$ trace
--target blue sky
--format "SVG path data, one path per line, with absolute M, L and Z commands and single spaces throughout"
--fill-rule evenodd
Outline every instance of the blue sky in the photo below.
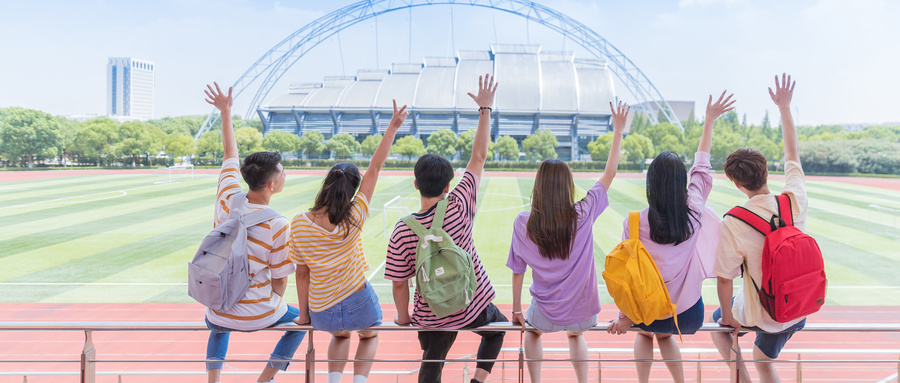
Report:
M 759 122 L 766 110 L 776 113 L 766 91 L 774 74 L 789 71 L 798 81 L 794 99 L 796 118 L 800 124 L 900 122 L 900 108 L 895 108 L 900 81 L 900 2 L 872 0 L 741 1 L 737 0 L 623 1 L 546 0 L 541 3 L 576 18 L 600 34 L 633 60 L 669 100 L 695 100 L 702 115 L 707 95 L 727 89 L 736 93 L 738 114 L 747 114 L 749 122 Z M 127 55 L 156 63 L 156 117 L 208 113 L 202 98 L 203 85 L 209 82 L 232 83 L 259 57 L 296 29 L 351 1 L 281 1 L 198 0 L 143 2 L 119 1 L 0 1 L 0 106 L 22 106 L 64 115 L 105 113 L 106 58 Z M 378 51 L 374 50 L 376 22 L 367 21 L 342 31 L 340 42 L 333 38 L 320 45 L 289 71 L 269 96 L 285 93 L 290 82 L 320 81 L 324 75 L 355 74 L 357 69 L 386 68 L 393 62 L 420 62 L 423 56 L 448 56 L 456 49 L 488 49 L 491 43 L 539 43 L 547 50 L 573 49 L 580 58 L 588 53 L 558 34 L 517 17 L 469 7 L 454 7 L 452 36 L 448 6 L 432 6 L 411 11 L 399 11 L 378 18 Z M 236 111 L 243 113 L 250 100 L 236 99 Z M 618 94 L 626 100 L 634 100 L 619 83 Z

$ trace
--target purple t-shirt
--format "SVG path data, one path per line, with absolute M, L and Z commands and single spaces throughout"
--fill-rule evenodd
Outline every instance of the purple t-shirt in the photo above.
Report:
M 609 205 L 606 188 L 598 181 L 587 193 L 586 197 L 574 205 L 578 214 L 578 221 L 570 255 L 566 260 L 549 260 L 542 257 L 537 246 L 527 236 L 526 226 L 531 211 L 521 212 L 515 219 L 513 236 L 507 265 L 515 274 L 523 274 L 529 265 L 532 269 L 533 282 L 530 289 L 531 294 L 542 313 L 552 322 L 557 325 L 568 325 L 582 322 L 600 312 L 597 278 L 595 269 L 592 227 L 597 218 Z

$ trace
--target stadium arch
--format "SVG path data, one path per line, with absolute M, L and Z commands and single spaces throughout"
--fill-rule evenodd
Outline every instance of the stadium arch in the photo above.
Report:
M 653 83 L 630 59 L 603 37 L 582 23 L 556 10 L 535 2 L 520 0 L 362 0 L 331 12 L 309 23 L 285 38 L 253 63 L 232 85 L 236 98 L 257 83 L 258 85 L 245 115 L 246 120 L 252 118 L 275 85 L 287 71 L 308 52 L 342 30 L 369 19 L 388 13 L 417 7 L 438 5 L 467 6 L 486 8 L 519 16 L 544 26 L 564 35 L 598 58 L 606 60 L 611 71 L 637 100 L 636 104 L 649 105 L 667 120 L 683 129 L 672 108 Z M 218 121 L 218 111 L 214 109 L 207 117 L 195 137 L 196 140 Z M 647 113 L 647 117 L 655 124 L 659 122 L 655 113 Z

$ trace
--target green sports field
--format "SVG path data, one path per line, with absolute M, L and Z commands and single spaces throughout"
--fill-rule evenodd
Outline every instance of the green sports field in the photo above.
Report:
M 149 174 L 79 174 L 0 183 L 0 302 L 191 302 L 186 293 L 186 266 L 200 240 L 210 230 L 216 178 L 215 174 L 197 174 L 191 179 L 167 184 L 165 176 Z M 900 210 L 900 191 L 831 180 L 809 180 L 810 212 L 806 230 L 818 240 L 825 256 L 829 284 L 828 303 L 843 305 L 900 305 L 900 242 L 891 235 L 890 219 L 872 213 L 870 203 Z M 533 177 L 485 176 L 480 187 L 475 233 L 476 244 L 498 293 L 499 304 L 511 302 L 510 271 L 505 267 L 514 216 L 528 206 Z M 392 206 L 414 205 L 415 192 L 410 176 L 384 175 L 379 181 L 370 216 L 364 227 L 364 244 L 370 265 L 369 273 L 383 303 L 391 302 L 389 284 L 382 277 L 387 240 L 383 230 L 392 228 L 403 208 L 383 210 L 384 204 L 400 195 Z M 610 190 L 610 206 L 595 224 L 595 252 L 599 271 L 605 254 L 621 237 L 623 219 L 629 210 L 645 208 L 644 179 L 634 176 L 617 178 Z M 289 218 L 311 206 L 323 176 L 290 174 L 283 193 L 274 196 L 272 206 Z M 708 204 L 720 214 L 746 199 L 726 180 L 717 178 Z M 714 280 L 707 280 L 703 297 L 708 304 L 716 304 Z M 575 178 L 581 194 L 595 182 L 596 178 Z M 600 287 L 603 304 L 613 302 Z M 779 190 L 782 181 L 772 180 L 769 187 Z M 286 298 L 296 302 L 295 292 L 290 288 Z

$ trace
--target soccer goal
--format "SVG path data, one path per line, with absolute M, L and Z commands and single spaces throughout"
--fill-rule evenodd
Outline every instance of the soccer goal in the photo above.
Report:
M 389 238 L 397 222 L 403 218 L 403 217 L 419 210 L 420 206 L 419 198 L 402 197 L 398 195 L 383 205 L 383 238 Z
M 890 208 L 874 204 L 870 204 L 868 208 L 869 215 L 868 226 L 868 232 L 875 234 L 888 236 L 896 239 L 900 239 L 900 227 L 898 227 L 898 215 L 900 215 L 900 210 Z
M 193 181 L 194 177 L 194 168 L 192 164 L 181 164 L 183 165 L 178 165 L 166 167 L 158 167 L 156 170 L 156 179 L 155 184 L 161 184 L 188 181 Z

